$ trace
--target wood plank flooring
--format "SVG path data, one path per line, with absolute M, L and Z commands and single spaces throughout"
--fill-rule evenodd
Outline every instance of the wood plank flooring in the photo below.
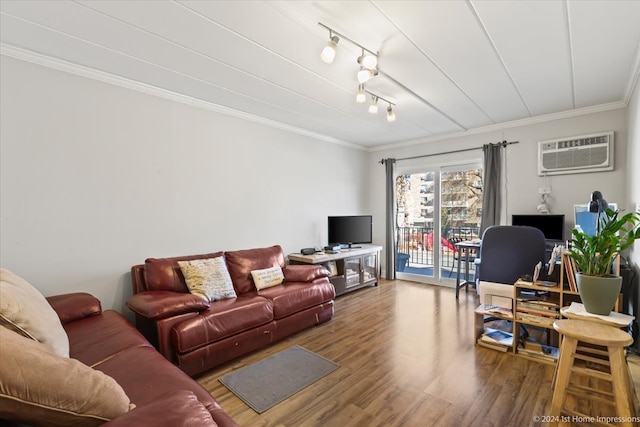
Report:
M 334 318 L 329 322 L 215 369 L 199 377 L 198 381 L 213 394 L 225 410 L 242 426 L 275 426 L 279 427 L 318 426 L 332 427 L 363 426 L 401 426 L 405 427 L 440 426 L 512 426 L 547 425 L 533 420 L 538 416 L 548 415 L 551 407 L 553 366 L 475 346 L 473 342 L 473 313 L 477 303 L 475 293 L 462 291 L 457 302 L 454 289 L 397 280 L 389 281 L 382 280 L 379 286 L 361 290 L 336 298 Z M 262 414 L 257 414 L 218 381 L 224 375 L 294 345 L 300 345 L 341 365 L 339 369 Z M 640 356 L 628 356 L 636 384 L 640 376 Z

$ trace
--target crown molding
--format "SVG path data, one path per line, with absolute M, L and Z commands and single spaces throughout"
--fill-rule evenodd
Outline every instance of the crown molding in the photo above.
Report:
M 627 86 L 625 89 L 623 100 L 628 107 L 628 105 L 633 95 L 636 86 L 640 77 L 640 45 L 638 45 L 633 65 L 631 71 L 631 77 L 628 82 Z
M 147 84 L 136 81 L 98 70 L 6 44 L 0 42 L 0 55 L 10 57 L 54 69 L 125 88 L 150 95 L 218 113 L 308 137 L 317 140 L 331 143 L 366 152 L 375 152 L 414 146 L 421 144 L 498 131 L 512 128 L 618 109 L 627 107 L 640 76 L 640 46 L 636 55 L 633 67 L 633 76 L 626 87 L 623 100 L 615 102 L 507 122 L 414 140 L 368 147 L 335 138 L 241 111 Z
M 125 88 L 146 94 L 200 108 L 233 117 L 294 133 L 315 139 L 359 150 L 366 151 L 365 147 L 360 145 L 328 136 L 248 113 L 192 97 L 180 94 L 172 91 L 136 81 L 102 71 L 13 46 L 0 42 L 0 55 L 6 56 L 91 79 Z

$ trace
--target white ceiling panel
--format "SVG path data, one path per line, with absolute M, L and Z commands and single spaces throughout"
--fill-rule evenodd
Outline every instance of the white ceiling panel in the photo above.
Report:
M 380 7 L 385 14 L 405 35 L 423 54 L 450 78 L 457 88 L 484 111 L 490 122 L 484 124 L 497 123 L 515 119 L 527 114 L 526 108 L 482 28 L 478 26 L 476 18 L 468 3 L 457 1 L 424 2 L 404 1 L 380 2 Z M 499 89 L 500 97 L 495 97 L 496 89 Z
M 568 5 L 571 30 L 575 73 L 576 107 L 583 107 L 617 101 L 623 97 L 632 69 L 634 56 L 640 54 L 638 42 L 640 38 L 640 1 L 621 1 L 599 2 L 570 1 Z
M 24 58 L 24 50 L 102 72 L 201 101 L 201 105 L 238 115 L 265 119 L 281 127 L 368 148 L 436 137 L 553 113 L 562 114 L 580 108 L 617 104 L 623 106 L 637 77 L 640 40 L 640 1 L 339 1 L 69 1 L 24 1 L 4 0 L 0 2 L 0 40 L 4 54 Z M 387 103 L 380 99 L 378 115 L 367 114 L 368 104 L 356 104 L 359 45 L 380 53 L 380 74 L 365 85 L 368 91 L 394 104 L 397 120 L 391 124 L 385 120 Z M 330 37 L 319 21 L 342 35 L 334 64 L 324 64 L 318 54 Z
M 568 25 L 565 10 L 565 3 L 558 1 L 542 1 L 538 2 L 520 1 L 473 1 L 472 4 L 505 66 L 532 115 L 541 115 L 574 108 L 573 84 Z

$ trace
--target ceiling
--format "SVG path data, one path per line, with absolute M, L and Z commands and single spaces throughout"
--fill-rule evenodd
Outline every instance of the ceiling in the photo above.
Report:
M 93 75 L 112 76 L 138 89 L 175 96 L 192 103 L 327 140 L 371 150 L 414 141 L 425 141 L 528 119 L 542 120 L 543 116 L 625 107 L 640 73 L 640 1 L 184 1 L 0 1 L 0 39 L 3 55 L 61 60 L 80 70 L 98 71 Z M 318 56 L 330 37 L 320 22 L 369 50 L 379 52 L 380 74 L 366 84 L 367 90 L 395 104 L 396 122 L 386 122 L 387 103 L 381 101 L 378 115 L 368 114 L 366 104 L 355 104 L 359 48 L 342 37 L 334 63 L 324 64 Z

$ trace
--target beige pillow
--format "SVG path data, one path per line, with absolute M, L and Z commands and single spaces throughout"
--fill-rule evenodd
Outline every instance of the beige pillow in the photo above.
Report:
M 38 341 L 48 346 L 54 353 L 69 358 L 69 341 L 58 316 L 40 292 L 25 280 L 5 269 L 0 269 L 0 326 L 4 326 L 24 336 Z
M 277 266 L 259 270 L 255 270 L 251 271 L 251 275 L 255 284 L 257 290 L 259 290 L 279 285 L 284 282 L 284 275 L 281 267 Z
M 236 298 L 236 294 L 228 271 L 223 257 L 216 257 L 214 258 L 178 261 L 181 270 L 190 293 L 199 296 L 208 301 L 214 301 L 227 298 Z
M 0 419 L 10 420 L 37 426 L 98 426 L 134 408 L 120 385 L 112 378 L 83 364 L 76 359 L 61 357 L 53 353 L 44 345 L 38 342 L 24 337 L 0 326 L 0 379 Z

